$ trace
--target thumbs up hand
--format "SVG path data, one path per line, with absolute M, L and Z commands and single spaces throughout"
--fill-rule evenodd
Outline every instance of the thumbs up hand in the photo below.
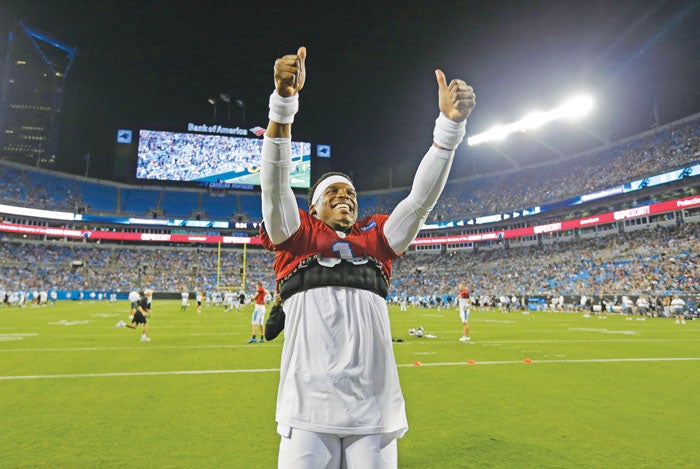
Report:
M 279 95 L 283 97 L 289 97 L 299 92 L 304 87 L 306 73 L 305 68 L 306 48 L 302 46 L 298 49 L 297 54 L 286 55 L 276 60 L 274 68 L 274 72 L 275 86 Z
M 441 112 L 454 122 L 462 122 L 468 117 L 475 105 L 475 94 L 472 87 L 468 85 L 463 81 L 458 79 L 452 79 L 448 86 L 444 73 L 438 69 L 435 73 L 438 86 L 439 108 Z

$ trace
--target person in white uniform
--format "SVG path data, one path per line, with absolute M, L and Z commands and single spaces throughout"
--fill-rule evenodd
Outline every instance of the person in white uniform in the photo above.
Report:
M 470 341 L 469 316 L 470 312 L 471 300 L 469 291 L 464 283 L 460 283 L 459 286 L 460 291 L 457 296 L 458 298 L 458 303 L 460 319 L 463 325 L 463 336 L 459 340 L 462 342 Z
M 281 437 L 278 462 L 279 468 L 397 468 L 396 439 L 404 435 L 408 428 L 392 343 L 386 299 L 393 261 L 409 247 L 443 190 L 456 148 L 465 134 L 466 120 L 475 104 L 474 90 L 461 80 L 453 80 L 448 84 L 442 71 L 436 70 L 439 114 L 434 131 L 434 142 L 421 161 L 410 193 L 389 215 L 379 214 L 358 220 L 357 194 L 350 178 L 342 173 L 326 173 L 310 189 L 309 212 L 299 210 L 289 180 L 292 155 L 291 126 L 299 104 L 299 93 L 304 86 L 306 49 L 302 46 L 296 53 L 279 58 L 274 65 L 275 90 L 270 97 L 269 121 L 262 148 L 261 178 L 263 223 L 261 234 L 265 248 L 276 251 L 275 268 L 278 290 L 284 301 L 285 335 L 281 359 L 276 419 Z
M 186 312 L 187 308 L 189 305 L 189 292 L 183 289 L 181 293 L 181 312 Z

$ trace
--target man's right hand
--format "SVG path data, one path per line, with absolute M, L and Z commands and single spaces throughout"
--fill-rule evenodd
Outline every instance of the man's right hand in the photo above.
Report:
M 274 67 L 274 73 L 275 87 L 279 95 L 283 97 L 289 97 L 297 93 L 303 88 L 305 81 L 305 68 L 306 48 L 302 46 L 298 50 L 296 55 L 286 55 L 276 60 Z
M 458 79 L 452 79 L 448 86 L 444 73 L 438 69 L 435 73 L 438 85 L 439 107 L 440 111 L 445 114 L 448 118 L 455 122 L 462 122 L 468 117 L 475 105 L 475 94 L 472 87 L 468 85 L 463 81 Z

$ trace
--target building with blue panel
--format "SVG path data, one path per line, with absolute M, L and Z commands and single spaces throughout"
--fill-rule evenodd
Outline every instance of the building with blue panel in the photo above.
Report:
M 2 82 L 0 90 L 0 158 L 34 166 L 55 167 L 58 148 L 61 114 L 63 106 L 64 86 L 78 49 L 65 44 L 20 20 L 16 22 L 6 38 Z

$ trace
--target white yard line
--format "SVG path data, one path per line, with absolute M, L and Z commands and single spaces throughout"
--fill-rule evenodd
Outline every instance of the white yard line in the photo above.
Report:
M 102 351 L 137 350 L 142 350 L 146 348 L 150 350 L 179 349 L 213 349 L 222 348 L 229 349 L 234 348 L 261 349 L 259 345 L 246 343 L 242 344 L 216 345 L 195 345 L 189 346 L 185 345 L 161 346 L 155 346 L 150 344 L 140 344 L 131 346 L 113 347 L 80 347 L 58 348 L 52 348 L 0 349 L 0 353 L 5 352 L 47 352 Z M 270 347 L 270 345 L 263 345 L 266 347 Z M 271 344 L 273 347 L 277 344 Z M 269 342 L 265 343 L 270 344 Z
M 530 364 L 579 363 L 602 363 L 635 362 L 663 362 L 686 361 L 700 361 L 700 357 L 662 357 L 654 358 L 651 357 L 647 358 L 619 358 L 597 359 L 567 359 L 541 360 L 533 359 Z M 490 365 L 501 365 L 524 364 L 523 360 L 511 361 L 475 361 L 474 363 L 460 362 L 424 363 L 418 366 L 433 366 Z M 399 367 L 412 367 L 417 366 L 414 364 L 400 364 Z
M 126 377 L 149 376 L 178 375 L 196 375 L 219 374 L 244 373 L 254 373 L 279 372 L 279 369 L 240 369 L 238 370 L 191 370 L 187 371 L 141 372 L 105 373 L 73 374 L 47 375 L 2 376 L 0 376 L 0 380 L 20 380 L 43 379 L 80 378 L 113 377 Z
M 0 349 L 0 353 L 35 352 L 54 352 L 120 350 L 134 350 L 146 347 L 150 349 L 203 349 L 226 348 L 255 348 L 249 344 L 200 345 L 170 345 L 138 344 L 133 346 L 111 347 L 78 347 L 26 348 Z M 468 345 L 496 346 L 506 344 L 510 345 L 525 344 L 564 343 L 607 343 L 660 342 L 700 342 L 700 337 L 696 338 L 669 339 L 663 338 L 633 338 L 617 339 L 613 338 L 607 339 L 583 339 L 579 340 L 563 339 L 505 340 L 474 340 Z M 443 340 L 419 339 L 411 339 L 395 346 L 404 347 L 415 345 L 427 345 L 428 341 L 431 346 L 446 346 L 454 345 L 456 339 Z M 242 333 L 209 333 L 207 334 L 190 334 L 194 336 L 238 336 Z M 3 335 L 19 338 L 29 336 L 35 336 L 39 334 L 0 334 L 0 339 Z M 282 341 L 277 342 L 266 342 L 267 347 L 281 345 Z M 80 335 L 60 336 L 66 338 L 84 338 Z M 106 336 L 112 338 L 112 334 Z
M 124 377 L 177 375 L 203 375 L 249 373 L 260 373 L 279 372 L 278 368 L 270 369 L 241 369 L 219 370 L 158 371 L 144 372 L 100 373 L 74 374 L 38 375 L 0 376 L 0 381 L 15 380 L 60 379 L 83 378 Z M 700 361 L 700 357 L 651 357 L 647 358 L 622 358 L 566 360 L 533 360 L 529 365 L 563 363 L 615 363 L 638 362 L 665 362 L 688 361 Z M 523 365 L 523 361 L 487 361 L 471 363 L 462 362 L 426 363 L 418 366 L 447 366 Z M 414 364 L 400 364 L 399 367 L 418 367 Z

